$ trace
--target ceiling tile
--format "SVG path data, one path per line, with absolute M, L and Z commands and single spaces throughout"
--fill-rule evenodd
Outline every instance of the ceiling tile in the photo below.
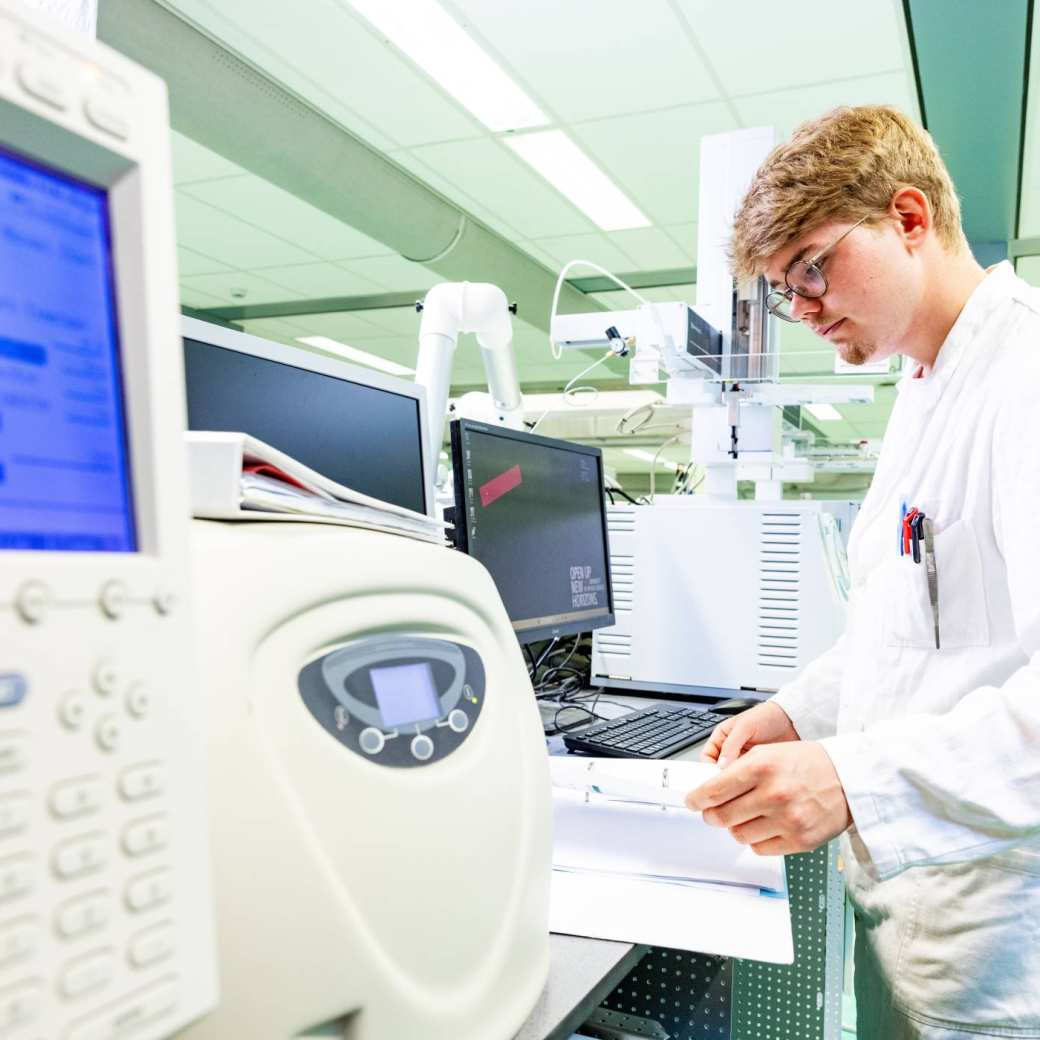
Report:
M 244 171 L 240 167 L 211 151 L 183 134 L 173 131 L 171 135 L 172 149 L 173 177 L 175 185 L 228 176 L 241 175 Z
M 723 103 L 708 103 L 662 111 L 577 124 L 571 128 L 574 137 L 646 214 L 659 224 L 684 223 L 697 216 L 700 138 L 705 135 L 738 128 L 729 110 Z
M 796 17 L 779 8 L 761 5 L 756 17 L 745 3 L 719 3 L 715 0 L 676 0 L 728 93 L 734 96 L 859 76 L 866 76 L 905 68 L 906 43 L 905 28 L 895 3 L 885 0 L 864 3 L 860 0 L 804 0 L 798 6 Z
M 575 259 L 583 259 L 599 265 L 616 274 L 631 271 L 635 264 L 630 256 L 620 250 L 611 239 L 616 237 L 604 233 L 594 234 L 540 238 L 537 241 L 538 246 L 556 260 L 559 266 Z M 567 277 L 596 277 L 596 270 L 585 267 L 575 267 Z
M 178 243 L 237 269 L 306 262 L 316 259 L 292 244 L 233 217 L 178 190 L 175 195 L 177 237 Z
M 819 116 L 833 108 L 844 105 L 883 104 L 893 105 L 910 114 L 916 114 L 917 106 L 916 97 L 904 72 L 900 71 L 877 76 L 872 76 L 737 98 L 733 102 L 745 126 L 771 126 L 777 129 L 777 140 L 785 140 L 799 123 Z
M 417 348 L 421 316 L 416 311 L 414 305 L 405 307 L 383 308 L 367 310 L 361 310 L 352 312 L 357 316 L 390 334 L 397 337 L 409 338 Z
M 386 291 L 401 292 L 424 291 L 445 279 L 425 266 L 406 259 L 396 254 L 392 255 L 347 261 L 339 265 L 350 271 L 379 285 Z
M 287 287 L 303 297 L 309 299 L 343 296 L 382 294 L 384 290 L 382 286 L 346 269 L 342 266 L 330 263 L 311 263 L 258 269 L 254 273 Z
M 183 246 L 178 246 L 178 271 L 179 277 L 186 277 L 194 275 L 216 273 L 229 270 L 228 266 L 209 257 Z
M 358 316 L 353 312 L 338 312 L 334 313 L 293 316 L 292 323 L 306 330 L 304 335 L 323 335 L 355 347 L 366 349 L 366 344 L 376 340 L 392 338 L 386 329 Z
M 515 240 L 520 237 L 516 229 L 440 174 L 425 161 L 413 153 L 406 151 L 397 151 L 390 154 L 390 158 L 431 188 L 438 192 L 448 200 L 492 229 L 510 240 Z
M 179 296 L 181 305 L 197 309 L 204 309 L 223 306 L 224 302 L 221 298 L 193 287 L 182 284 L 179 287 Z
M 638 228 L 609 233 L 609 239 L 634 261 L 635 267 L 629 270 L 658 270 L 690 266 L 690 261 L 684 250 L 680 249 L 667 233 L 658 228 Z
M 186 12 L 205 29 L 274 78 L 382 150 L 439 140 L 478 135 L 482 130 L 459 106 L 449 99 L 349 7 L 330 0 L 308 0 L 304 17 L 298 7 L 280 0 L 173 0 L 171 6 Z
M 240 323 L 244 331 L 252 335 L 278 342 L 299 346 L 297 342 L 298 337 L 309 335 L 307 330 L 295 324 L 291 318 L 246 319 Z
M 526 238 L 537 238 L 554 234 L 577 234 L 596 230 L 590 221 L 497 140 L 486 138 L 481 140 L 434 145 L 412 150 L 414 154 L 440 175 L 450 187 L 449 197 L 464 207 L 469 196 L 492 214 L 510 225 Z
M 667 0 L 641 0 L 636 10 L 630 0 L 527 0 L 522 4 L 490 4 L 485 0 L 454 0 L 454 7 L 464 14 L 466 21 L 540 101 L 544 102 L 565 122 L 716 99 L 718 92 L 709 73 L 704 67 Z
M 338 260 L 392 253 L 390 248 L 267 181 L 251 174 L 189 185 L 181 191 L 285 240 L 300 243 L 309 253 L 327 260 Z
M 663 229 L 677 246 L 690 264 L 695 264 L 697 255 L 698 224 L 694 222 L 689 223 L 673 224 Z
M 181 285 L 197 289 L 219 298 L 222 303 L 228 305 L 244 305 L 275 302 L 300 298 L 299 294 L 258 275 L 242 271 L 231 271 L 221 273 L 190 276 L 181 278 Z

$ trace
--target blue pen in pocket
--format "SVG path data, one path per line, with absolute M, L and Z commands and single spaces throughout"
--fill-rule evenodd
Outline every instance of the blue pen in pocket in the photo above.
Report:
M 904 526 L 907 513 L 907 508 L 904 500 L 901 504 L 900 520 L 898 533 L 899 547 L 899 553 L 901 557 L 905 554 L 904 541 Z

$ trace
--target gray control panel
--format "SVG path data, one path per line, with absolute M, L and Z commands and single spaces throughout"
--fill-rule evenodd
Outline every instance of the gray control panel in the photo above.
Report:
M 485 671 L 479 655 L 468 646 L 432 637 L 393 635 L 367 637 L 334 649 L 305 666 L 299 674 L 298 687 L 304 704 L 324 729 L 346 748 L 361 756 L 390 767 L 411 768 L 439 761 L 460 746 L 472 731 L 483 707 L 485 691 Z

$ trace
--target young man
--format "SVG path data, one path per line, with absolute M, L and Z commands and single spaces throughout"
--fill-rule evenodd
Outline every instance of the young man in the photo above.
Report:
M 810 850 L 842 832 L 846 879 L 857 917 L 856 984 L 860 1040 L 1040 1037 L 1040 461 L 1040 296 L 1003 263 L 986 272 L 974 260 L 962 231 L 955 188 L 929 136 L 897 110 L 865 107 L 838 110 L 800 128 L 760 168 L 736 216 L 732 249 L 737 277 L 765 274 L 775 314 L 808 325 L 853 364 L 901 353 L 909 359 L 873 481 L 853 530 L 849 550 L 853 584 L 846 630 L 839 642 L 771 700 L 720 725 L 705 753 L 725 766 L 718 776 L 689 794 L 687 804 L 762 854 Z M 916 508 L 927 518 L 918 524 L 920 564 L 902 542 L 906 514 Z

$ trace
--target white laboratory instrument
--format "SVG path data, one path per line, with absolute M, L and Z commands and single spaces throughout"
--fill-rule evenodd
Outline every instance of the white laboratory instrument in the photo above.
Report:
M 193 552 L 199 607 L 197 618 L 210 721 L 209 775 L 222 998 L 217 1011 L 188 1031 L 184 1040 L 286 1040 L 299 1037 L 349 1037 L 353 1040 L 510 1040 L 538 999 L 548 971 L 548 892 L 550 873 L 550 785 L 541 724 L 518 643 L 487 570 L 463 554 L 394 535 L 305 524 L 195 522 Z
M 470 418 L 515 429 L 523 429 L 523 404 L 512 344 L 512 325 L 510 315 L 515 310 L 499 287 L 486 283 L 440 283 L 429 291 L 422 302 L 416 382 L 426 388 L 430 417 L 428 447 L 430 459 L 437 460 L 443 441 L 453 361 L 459 334 L 474 333 L 480 348 L 488 385 L 488 394 L 467 394 L 458 402 L 462 406 L 454 417 Z
M 191 650 L 187 549 L 187 474 L 182 444 L 183 408 L 166 93 L 160 80 L 106 48 L 0 0 L 0 692 L 0 1035 L 16 1040 L 149 1040 L 170 1035 L 212 1006 L 217 995 L 203 779 L 202 705 Z
M 608 526 L 616 624 L 593 632 L 592 684 L 628 689 L 697 693 L 699 687 L 774 691 L 835 642 L 845 627 L 849 582 L 844 545 L 835 520 L 824 501 L 730 502 L 699 496 L 658 496 L 653 505 L 608 507 Z

